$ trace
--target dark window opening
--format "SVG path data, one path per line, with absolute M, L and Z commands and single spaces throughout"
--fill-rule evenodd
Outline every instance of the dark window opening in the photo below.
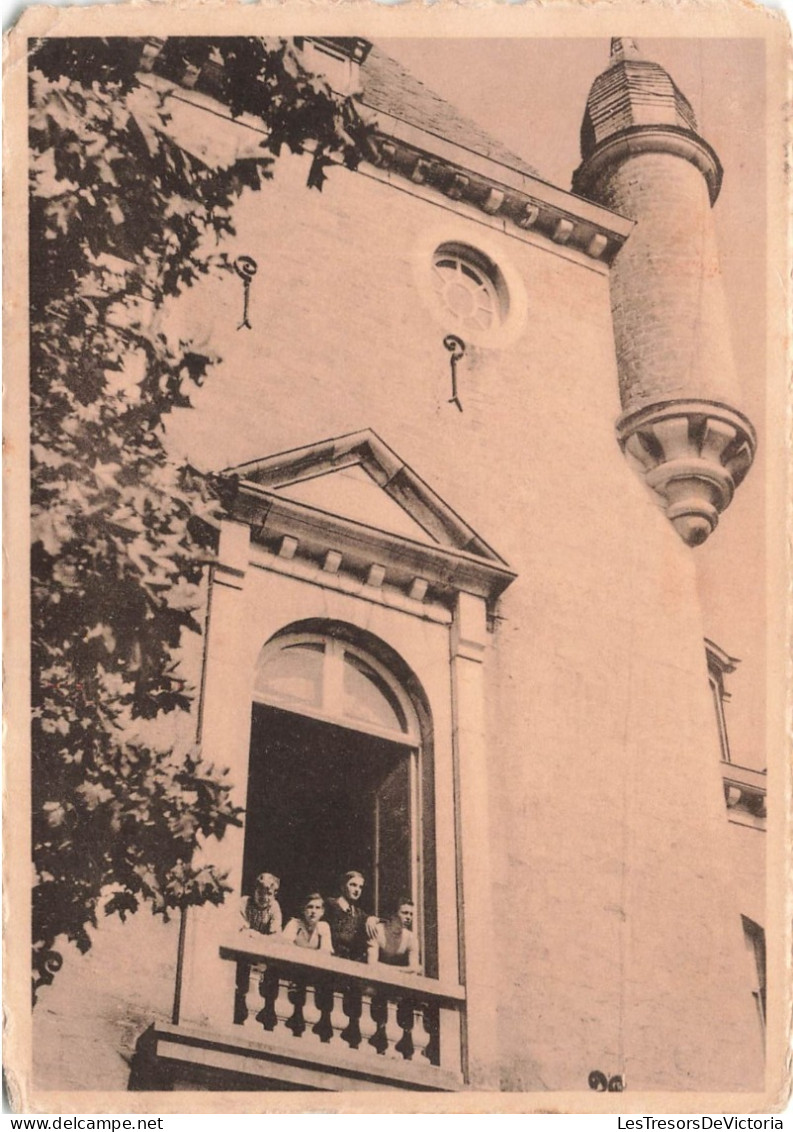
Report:
M 408 746 L 266 705 L 254 703 L 242 891 L 250 894 L 257 873 L 271 871 L 281 878 L 279 898 L 285 919 L 297 914 L 303 894 L 317 890 L 327 897 L 338 895 L 340 875 L 352 868 L 361 870 L 367 880 L 360 906 L 368 913 L 386 916 L 403 894 L 411 895 L 417 869 L 410 762 L 417 756 Z

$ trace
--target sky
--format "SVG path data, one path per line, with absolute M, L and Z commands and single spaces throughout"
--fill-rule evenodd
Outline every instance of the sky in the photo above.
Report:
M 713 213 L 731 319 L 733 348 L 743 395 L 742 408 L 757 428 L 760 443 L 756 462 L 709 541 L 690 552 L 696 555 L 706 634 L 742 663 L 727 682 L 733 697 L 726 710 L 734 763 L 764 768 L 765 610 L 763 449 L 765 414 L 766 253 L 765 184 L 765 50 L 761 39 L 681 39 L 638 39 L 642 55 L 663 65 L 694 107 L 701 135 L 716 149 L 724 168 L 723 187 Z M 535 167 L 544 179 L 567 190 L 579 160 L 579 129 L 588 92 L 594 78 L 608 65 L 610 42 L 604 38 L 378 39 L 379 46 L 405 65 L 413 75 Z

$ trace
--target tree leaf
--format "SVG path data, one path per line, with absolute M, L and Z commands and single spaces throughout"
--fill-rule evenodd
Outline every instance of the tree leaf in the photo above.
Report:
M 244 190 L 265 191 L 279 150 L 314 151 L 308 186 L 321 189 L 328 165 L 336 161 L 355 167 L 367 129 L 354 106 L 307 72 L 292 42 L 257 38 L 170 39 L 154 67 L 173 84 L 190 67 L 199 89 L 226 100 L 232 114 L 259 118 L 268 148 L 223 168 L 210 167 L 179 146 L 171 95 L 139 83 L 142 40 L 58 37 L 33 41 L 30 60 L 30 317 L 32 468 L 32 719 L 34 988 L 52 981 L 62 961 L 52 946 L 63 936 L 87 951 L 99 911 L 124 918 L 146 903 L 156 912 L 224 899 L 229 885 L 212 864 L 193 865 L 195 851 L 240 822 L 229 773 L 195 751 L 159 750 L 146 741 L 146 721 L 194 709 L 194 692 L 178 666 L 183 634 L 200 631 L 205 565 L 213 557 L 214 517 L 233 501 L 237 483 L 173 463 L 163 444 L 163 424 L 174 408 L 190 406 L 189 391 L 211 377 L 214 358 L 188 341 L 170 342 L 161 329 L 166 304 L 207 273 L 228 271 L 235 204 Z

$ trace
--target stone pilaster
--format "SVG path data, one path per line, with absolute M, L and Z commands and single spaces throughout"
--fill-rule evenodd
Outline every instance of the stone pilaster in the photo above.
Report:
M 467 1079 L 472 1087 L 483 1089 L 498 1088 L 498 1043 L 497 1020 L 498 987 L 494 969 L 492 888 L 494 879 L 490 859 L 491 836 L 489 816 L 489 770 L 486 738 L 483 664 L 485 657 L 487 634 L 486 605 L 483 599 L 464 592 L 458 595 L 451 637 L 452 690 L 454 719 L 453 728 L 456 769 L 459 870 L 461 879 L 459 906 L 462 964 L 466 989 L 467 1035 Z

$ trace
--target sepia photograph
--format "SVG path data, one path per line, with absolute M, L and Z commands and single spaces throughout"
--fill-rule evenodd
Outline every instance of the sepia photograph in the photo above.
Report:
M 6 773 L 5 777 L 6 1071 L 15 1112 L 467 1111 L 476 1096 L 503 1112 L 774 1112 L 787 1103 L 790 934 L 785 902 L 789 749 L 785 731 L 787 306 L 790 299 L 783 168 L 789 48 L 785 19 L 759 8 L 634 6 L 516 10 L 123 4 L 111 9 L 29 9 L 6 43 Z

